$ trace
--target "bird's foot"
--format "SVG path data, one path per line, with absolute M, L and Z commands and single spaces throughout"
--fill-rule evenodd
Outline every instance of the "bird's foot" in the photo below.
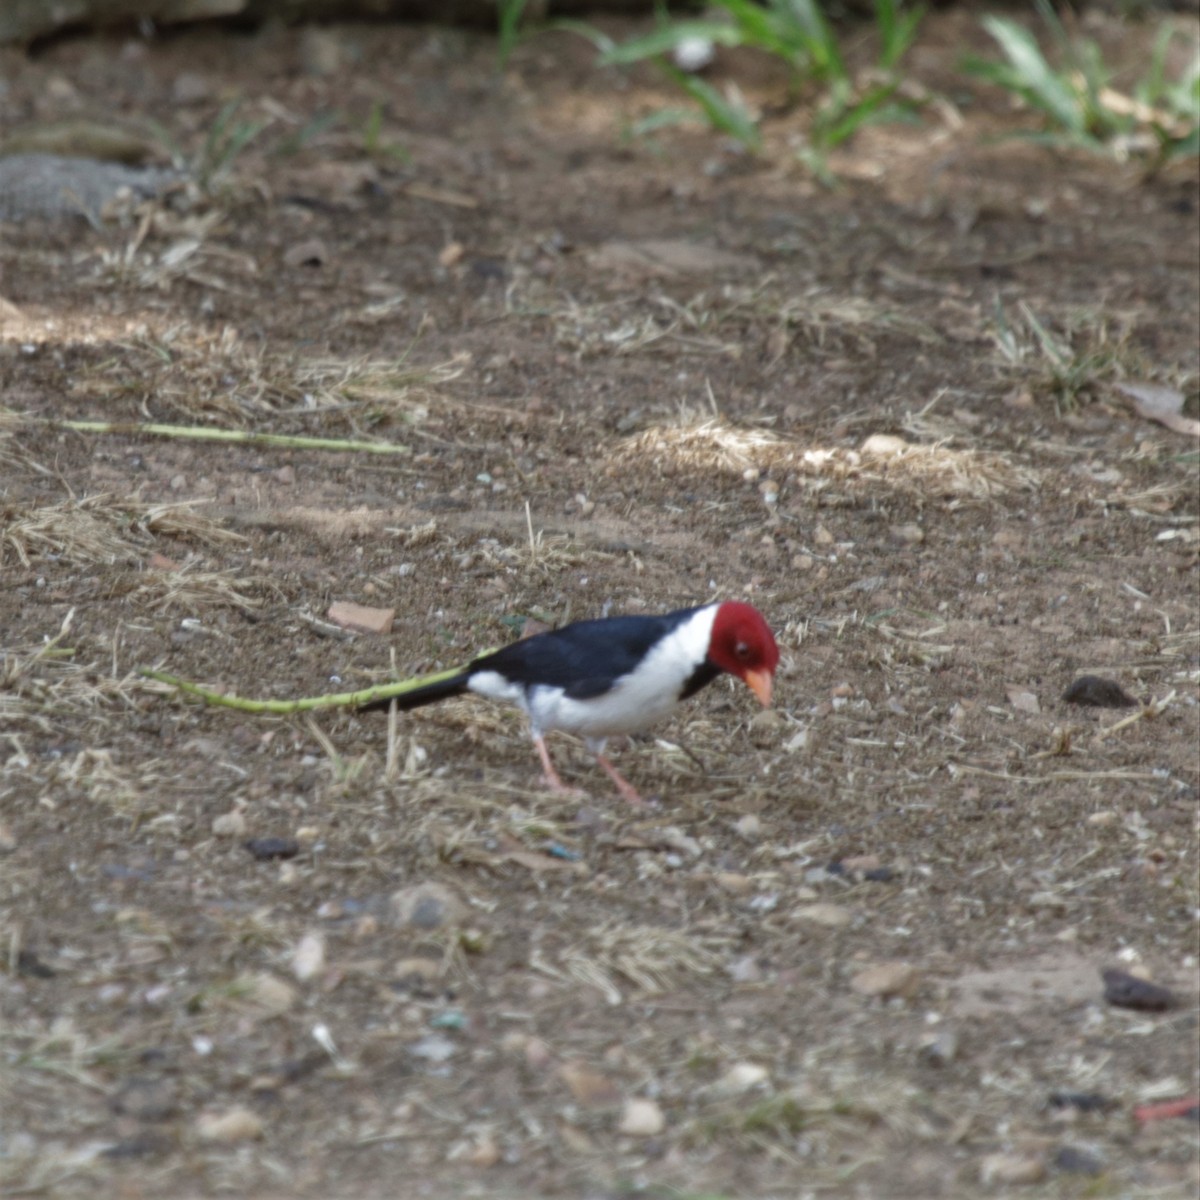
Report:
M 551 791 L 557 794 L 568 795 L 577 798 L 583 798 L 587 795 L 582 789 L 570 787 L 564 783 L 553 765 L 544 741 L 541 737 L 535 737 L 535 746 L 539 754 L 543 769 L 542 783 Z
M 597 753 L 596 758 L 598 762 L 612 780 L 622 798 L 635 807 L 646 807 L 647 803 L 638 792 L 617 770 L 603 755 Z
M 555 794 L 569 797 L 580 800 L 588 798 L 588 794 L 585 789 L 565 784 L 557 774 L 553 777 L 543 774 L 541 781 L 542 785 L 549 791 Z

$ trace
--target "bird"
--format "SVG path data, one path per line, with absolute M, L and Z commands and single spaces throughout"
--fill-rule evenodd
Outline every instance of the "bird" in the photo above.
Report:
M 617 770 L 604 754 L 608 738 L 640 731 L 671 715 L 680 701 L 691 697 L 724 672 L 744 681 L 765 708 L 771 704 L 774 677 L 781 655 L 766 618 L 752 605 L 738 601 L 721 601 L 659 615 L 627 615 L 584 620 L 536 634 L 475 658 L 468 665 L 393 697 L 376 699 L 360 706 L 359 712 L 394 705 L 405 711 L 469 693 L 518 705 L 525 713 L 547 786 L 554 792 L 570 793 L 553 765 L 545 740 L 547 733 L 562 731 L 581 736 L 622 797 L 635 806 L 645 803 L 636 789 Z

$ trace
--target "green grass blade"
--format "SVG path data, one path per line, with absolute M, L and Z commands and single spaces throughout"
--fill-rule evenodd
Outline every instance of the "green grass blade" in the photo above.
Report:
M 617 48 L 617 43 L 607 34 L 587 22 L 568 18 L 559 18 L 546 23 L 543 28 L 548 31 L 572 33 L 585 39 L 603 56 L 608 54 Z
M 786 14 L 801 34 L 815 70 L 821 78 L 848 78 L 848 73 L 835 36 L 816 0 L 773 0 L 771 7 L 776 13 Z
M 999 44 L 1011 67 L 1010 86 L 1063 127 L 1080 135 L 1086 131 L 1084 113 L 1078 97 L 1071 87 L 1055 73 L 1043 55 L 1034 36 L 1015 22 L 990 16 L 982 20 L 983 27 Z
M 734 46 L 743 44 L 743 34 L 737 26 L 725 21 L 680 21 L 671 23 L 643 36 L 614 46 L 600 57 L 601 65 L 626 65 L 670 53 L 682 42 L 691 39 L 705 39 L 721 45 Z
M 911 45 L 915 37 L 917 29 L 925 14 L 925 9 L 922 4 L 906 11 L 901 0 L 875 0 L 875 21 L 880 43 L 880 66 L 889 70 L 895 67 Z
M 498 0 L 498 35 L 497 58 L 499 66 L 504 68 L 521 37 L 520 26 L 528 0 Z
M 659 64 L 673 81 L 700 106 L 711 126 L 734 138 L 749 149 L 757 150 L 761 144 L 759 131 L 753 118 L 743 105 L 729 100 L 704 80 L 684 72 L 663 60 Z

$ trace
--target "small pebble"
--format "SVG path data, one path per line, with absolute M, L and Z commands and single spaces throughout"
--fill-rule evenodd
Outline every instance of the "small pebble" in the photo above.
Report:
M 1053 1159 L 1053 1165 L 1057 1170 L 1068 1173 L 1082 1174 L 1095 1176 L 1103 1173 L 1105 1169 L 1103 1161 L 1095 1152 L 1079 1147 L 1067 1145 L 1059 1148 Z
M 245 834 L 247 826 L 247 822 L 244 814 L 239 808 L 221 815 L 213 819 L 211 826 L 212 832 L 216 837 L 237 837 Z
M 306 933 L 298 942 L 292 957 L 292 972 L 299 982 L 307 982 L 318 976 L 325 968 L 325 935 L 318 931 Z
M 863 872 L 877 870 L 881 865 L 881 861 L 878 855 L 872 854 L 863 854 L 861 855 L 849 856 L 840 860 L 841 867 L 847 872 Z M 831 871 L 834 864 L 830 864 Z
M 885 434 L 872 434 L 866 438 L 861 447 L 861 453 L 881 458 L 899 457 L 912 447 L 900 436 Z
M 301 846 L 298 840 L 288 837 L 261 837 L 248 839 L 242 843 L 245 849 L 251 853 L 253 857 L 261 861 L 292 858 L 299 854 Z
M 286 266 L 294 268 L 303 267 L 313 268 L 319 267 L 328 261 L 329 253 L 325 244 L 320 238 L 309 238 L 291 246 L 283 253 L 283 261 Z
M 466 1160 L 473 1166 L 483 1169 L 489 1168 L 496 1165 L 501 1160 L 501 1149 L 491 1137 L 488 1136 L 477 1142 L 468 1155 Z
M 931 1033 L 924 1039 L 918 1049 L 918 1059 L 926 1065 L 934 1067 L 944 1067 L 953 1063 L 957 1057 L 959 1045 L 958 1035 L 952 1030 L 946 1029 Z
M 917 524 L 906 524 L 890 528 L 890 536 L 897 542 L 908 545 L 920 545 L 925 539 L 925 531 Z
M 557 1071 L 558 1076 L 567 1086 L 576 1102 L 589 1107 L 606 1107 L 616 1104 L 620 1097 L 620 1091 L 614 1082 L 607 1077 L 582 1064 L 576 1063 L 565 1063 Z
M 979 1171 L 980 1181 L 985 1185 L 1024 1185 L 1036 1183 L 1042 1180 L 1046 1174 L 1046 1163 L 1040 1156 L 998 1153 L 987 1156 L 981 1161 Z
M 415 1057 L 437 1064 L 443 1063 L 453 1056 L 458 1050 L 458 1046 L 449 1039 L 437 1034 L 431 1034 L 412 1043 L 407 1048 L 409 1053 Z
M 398 890 L 389 899 L 389 911 L 392 922 L 396 925 L 430 930 L 459 923 L 466 917 L 466 908 L 455 892 L 440 883 L 427 882 Z
M 726 969 L 732 981 L 739 983 L 754 983 L 761 982 L 764 977 L 763 971 L 754 955 L 745 955 L 733 961 Z
M 735 827 L 737 834 L 745 840 L 750 841 L 757 840 L 762 834 L 762 821 L 756 814 L 746 814 L 736 822 Z
M 830 928 L 841 928 L 849 925 L 852 919 L 852 914 L 849 909 L 838 905 L 818 902 L 799 906 L 794 911 L 794 918 L 813 924 Z
M 32 951 L 28 949 L 21 949 L 18 953 L 16 959 L 16 968 L 18 974 L 29 978 L 46 979 L 54 978 L 56 974 L 55 970 L 46 964 Z
M 281 1014 L 293 1008 L 299 998 L 296 990 L 292 985 L 265 972 L 243 977 L 238 981 L 238 990 L 252 1003 L 273 1014 Z
M 253 1111 L 244 1107 L 236 1107 L 221 1113 L 203 1113 L 197 1119 L 195 1129 L 200 1141 L 229 1143 L 259 1139 L 264 1135 L 264 1125 L 262 1119 Z
M 747 1061 L 733 1064 L 711 1087 L 713 1095 L 724 1097 L 737 1096 L 750 1090 L 769 1080 L 769 1071 L 765 1066 Z
M 1114 1106 L 1114 1101 L 1100 1093 L 1086 1093 L 1070 1091 L 1056 1091 L 1049 1095 L 1047 1103 L 1049 1108 L 1062 1110 L 1073 1109 L 1083 1113 L 1098 1113 L 1106 1111 Z
M 652 1100 L 634 1098 L 626 1101 L 618 1128 L 619 1132 L 630 1136 L 651 1137 L 660 1134 L 664 1129 L 666 1124 L 664 1115 L 658 1104 Z
M 724 890 L 736 895 L 745 895 L 753 889 L 753 880 L 748 876 L 735 872 L 719 872 L 713 877 L 718 885 Z
M 902 962 L 887 962 L 865 969 L 854 976 L 850 982 L 851 989 L 862 995 L 886 999 L 894 997 L 910 998 L 920 985 L 920 974 L 912 965 Z

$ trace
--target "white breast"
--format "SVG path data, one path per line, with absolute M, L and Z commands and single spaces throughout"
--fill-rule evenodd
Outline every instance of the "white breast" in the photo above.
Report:
M 596 741 L 612 736 L 637 732 L 669 716 L 675 710 L 682 689 L 707 656 L 717 605 L 700 609 L 653 648 L 635 670 L 617 680 L 612 689 L 599 697 L 583 700 L 570 699 L 558 688 L 534 686 L 522 704 L 530 716 L 535 733 L 562 730 Z

